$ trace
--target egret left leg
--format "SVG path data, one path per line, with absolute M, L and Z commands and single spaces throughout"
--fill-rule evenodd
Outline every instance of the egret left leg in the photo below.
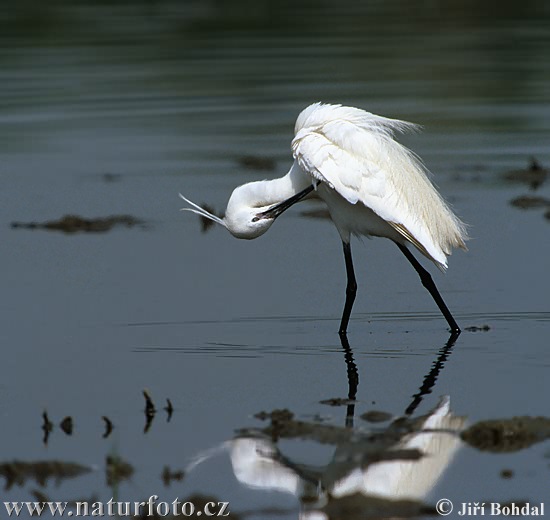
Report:
M 351 247 L 349 242 L 343 242 L 343 249 L 344 253 L 347 277 L 346 297 L 345 304 L 341 321 L 339 332 L 340 335 L 346 335 L 348 323 L 350 318 L 351 312 L 356 295 L 357 290 L 357 286 L 351 254 Z
M 399 243 L 395 242 L 399 248 L 415 269 L 419 275 L 423 285 L 430 293 L 449 325 L 452 333 L 459 334 L 461 331 L 459 327 L 441 296 L 430 274 L 418 261 L 407 247 Z

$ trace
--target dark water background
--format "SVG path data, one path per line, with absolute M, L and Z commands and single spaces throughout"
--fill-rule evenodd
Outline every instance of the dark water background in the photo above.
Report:
M 518 416 L 549 416 L 550 324 L 548 268 L 550 222 L 541 208 L 525 211 L 509 205 L 519 195 L 550 197 L 546 183 L 537 190 L 503 180 L 506 172 L 528 167 L 532 157 L 550 167 L 550 9 L 545 1 L 501 2 L 492 9 L 485 2 L 169 2 L 7 2 L 0 15 L 0 187 L 1 265 L 0 462 L 71 461 L 95 467 L 89 475 L 41 487 L 30 479 L 1 493 L 2 500 L 29 500 L 36 488 L 55 501 L 82 498 L 137 500 L 156 494 L 169 501 L 202 492 L 230 502 L 232 512 L 250 511 L 250 517 L 272 518 L 265 508 L 280 507 L 276 518 L 297 518 L 301 505 L 294 494 L 243 487 L 236 478 L 226 452 L 214 455 L 180 481 L 165 487 L 160 476 L 165 466 L 183 470 L 197 455 L 233 438 L 239 428 L 264 426 L 253 414 L 287 407 L 300 419 L 344 426 L 348 409 L 320 404 L 321 400 L 349 395 L 348 368 L 337 331 L 344 296 L 345 274 L 338 236 L 330 222 L 301 216 L 307 206 L 289 211 L 263 238 L 252 242 L 236 241 L 221 228 L 202 233 L 197 218 L 179 212 L 178 191 L 221 212 L 233 187 L 251 180 L 283 175 L 291 164 L 289 146 L 296 116 L 307 104 L 319 100 L 350 105 L 424 125 L 423 133 L 402 138 L 426 162 L 443 194 L 470 226 L 469 252 L 452 255 L 448 274 L 432 273 L 451 310 L 463 327 L 489 327 L 489 331 L 465 331 L 448 354 L 435 384 L 412 415 L 429 414 L 442 395 L 449 395 L 452 411 L 469 422 Z M 366 433 L 372 427 L 357 416 L 372 409 L 403 415 L 448 339 L 445 323 L 406 262 L 386 240 L 354 244 L 359 291 L 348 337 L 359 379 L 354 424 Z M 543 443 L 496 456 L 462 445 L 425 501 L 432 504 L 443 497 L 459 502 L 528 500 L 535 503 L 548 500 L 549 444 Z M 12 228 L 10 223 L 55 220 L 67 214 L 97 217 L 127 213 L 147 222 L 146 229 L 118 227 L 107 233 L 66 235 L 58 232 Z M 279 446 L 287 458 L 322 466 L 334 457 L 330 446 L 288 441 Z M 115 485 L 105 482 L 105 456 L 114 453 L 135 466 L 132 478 Z M 142 389 L 148 389 L 159 411 L 145 434 Z M 272 172 L 243 166 L 242 157 L 251 155 L 275 160 Z M 56 424 L 46 444 L 42 442 L 42 411 Z M 74 433 L 68 437 L 56 426 L 65 415 L 74 418 Z M 103 440 L 104 414 L 116 425 L 111 435 Z M 169 397 L 175 409 L 170 422 L 161 408 Z

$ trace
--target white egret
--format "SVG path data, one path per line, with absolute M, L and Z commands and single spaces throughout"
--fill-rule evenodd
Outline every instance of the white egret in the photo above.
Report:
M 294 162 L 288 174 L 279 179 L 251 182 L 238 187 L 231 193 L 224 218 L 219 218 L 179 194 L 192 208 L 183 208 L 223 225 L 234 237 L 246 239 L 257 238 L 266 232 L 278 216 L 295 203 L 307 197 L 318 197 L 326 203 L 331 217 L 342 239 L 347 276 L 346 298 L 339 333 L 345 335 L 357 289 L 352 259 L 350 241 L 351 235 L 386 237 L 394 242 L 419 274 L 422 283 L 432 296 L 454 333 L 459 333 L 460 329 L 443 300 L 428 271 L 424 269 L 408 248 L 411 244 L 442 270 L 447 269 L 447 257 L 455 247 L 465 249 L 466 227 L 451 210 L 429 180 L 426 169 L 413 153 L 395 140 L 394 133 L 418 128 L 413 123 L 378 116 L 357 108 L 329 104 L 315 103 L 303 110 L 297 118 L 292 146 Z

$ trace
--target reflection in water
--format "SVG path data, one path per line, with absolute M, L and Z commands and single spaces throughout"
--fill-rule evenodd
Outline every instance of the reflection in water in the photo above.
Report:
M 353 402 L 348 403 L 346 414 L 346 427 L 352 427 L 355 410 L 355 402 L 359 380 L 358 370 L 353 357 L 353 353 L 348 341 L 346 333 L 339 335 L 344 354 L 347 369 L 348 389 L 348 399 Z
M 430 394 L 433 387 L 439 375 L 450 355 L 451 351 L 457 340 L 460 334 L 459 332 L 452 332 L 444 346 L 440 350 L 437 357 L 419 389 L 418 393 L 415 394 L 411 403 L 405 410 L 405 415 L 412 415 L 422 400 L 424 396 Z M 353 357 L 353 353 L 346 334 L 339 335 L 343 351 L 347 369 L 348 387 L 348 397 L 351 401 L 355 400 L 359 383 L 359 379 L 358 370 Z M 352 427 L 355 408 L 355 404 L 353 402 L 348 405 L 346 417 L 346 426 Z
M 410 405 L 406 408 L 405 416 L 395 420 L 383 430 L 367 431 L 353 427 L 355 401 L 359 379 L 357 367 L 346 334 L 340 335 L 346 363 L 350 404 L 347 409 L 345 427 L 327 425 L 299 420 L 288 410 L 275 410 L 269 414 L 261 413 L 261 419 L 270 419 L 270 424 L 262 429 L 243 429 L 235 438 L 198 457 L 188 470 L 221 451 L 229 453 L 234 474 L 239 482 L 251 488 L 291 493 L 300 501 L 301 519 L 362 518 L 373 516 L 413 516 L 433 513 L 433 509 L 423 502 L 453 458 L 460 444 L 459 433 L 463 430 L 466 419 L 452 414 L 449 397 L 443 397 L 435 408 L 425 415 L 417 418 L 410 417 L 425 396 L 430 393 L 459 334 L 452 334 L 442 349 Z M 318 465 L 305 464 L 281 451 L 278 442 L 284 440 L 311 441 L 319 445 L 334 447 L 332 457 L 328 464 Z
M 453 331 L 446 343 L 440 351 L 438 356 L 431 369 L 424 379 L 418 393 L 413 396 L 413 400 L 405 411 L 405 415 L 411 415 L 416 409 L 425 395 L 430 394 L 440 372 L 443 368 L 445 363 L 450 355 L 452 348 L 455 344 L 460 334 Z
M 539 12 L 540 0 L 530 0 L 491 11 L 471 1 L 466 10 L 458 3 L 440 10 L 429 2 L 413 6 L 404 0 L 387 3 L 353 1 L 296 3 L 259 1 L 252 10 L 248 2 L 179 2 L 172 0 L 149 2 L 102 2 L 59 0 L 52 2 L 26 1 L 0 14 L 0 80 L 3 88 L 0 97 L 2 150 L 6 153 L 5 171 L 34 171 L 32 158 L 42 158 L 40 173 L 56 176 L 63 171 L 116 175 L 159 169 L 159 163 L 189 175 L 198 168 L 212 168 L 211 158 L 223 158 L 226 173 L 235 162 L 268 170 L 281 152 L 267 144 L 266 132 L 273 132 L 282 141 L 284 120 L 309 101 L 338 99 L 391 112 L 459 133 L 460 155 L 493 168 L 497 160 L 510 168 L 510 156 L 545 155 L 548 106 L 544 89 L 548 72 L 547 8 Z M 444 147 L 438 139 L 435 152 L 454 162 L 458 150 Z M 268 161 L 248 156 L 250 143 L 243 135 L 262 143 L 257 153 Z M 503 130 L 510 131 L 512 147 L 502 150 Z M 487 141 L 480 145 L 480 132 L 487 131 Z M 265 116 L 259 122 L 257 116 L 262 109 Z
M 62 481 L 76 478 L 94 470 L 91 466 L 73 462 L 68 462 L 55 459 L 50 460 L 46 460 L 27 462 L 16 460 L 0 462 L 0 476 L 5 479 L 4 486 L 4 492 L 11 489 L 14 486 L 21 486 L 28 481 L 33 481 L 42 487 L 46 486 L 49 481 L 55 481 L 58 487 Z
M 478 238 L 474 264 L 466 265 L 455 298 L 464 322 L 491 325 L 492 333 L 461 336 L 477 346 L 460 354 L 497 362 L 501 371 L 465 371 L 472 383 L 465 395 L 476 418 L 494 418 L 493 396 L 500 396 L 502 414 L 544 413 L 543 373 L 548 362 L 546 345 L 550 315 L 546 311 L 542 254 L 538 220 L 503 204 L 513 196 L 530 193 L 527 186 L 508 184 L 502 173 L 528 167 L 528 157 L 535 156 L 544 170 L 550 168 L 549 142 L 550 10 L 541 0 L 502 3 L 491 11 L 484 2 L 356 2 L 244 2 L 158 0 L 135 2 L 72 0 L 26 0 L 0 12 L 0 142 L 4 236 L 3 272 L 11 274 L 3 289 L 3 369 L 0 390 L 4 445 L 10 470 L 14 457 L 29 464 L 39 457 L 102 466 L 113 442 L 121 446 L 122 455 L 139 470 L 119 494 L 129 501 L 161 489 L 160 470 L 178 454 L 198 451 L 209 431 L 218 441 L 233 436 L 226 431 L 260 403 L 258 394 L 240 399 L 251 387 L 241 376 L 245 369 L 274 379 L 299 356 L 312 355 L 320 370 L 333 359 L 312 340 L 300 341 L 297 353 L 286 331 L 300 329 L 294 318 L 271 317 L 271 303 L 250 310 L 248 293 L 237 293 L 230 305 L 221 306 L 210 262 L 196 262 L 195 248 L 211 245 L 213 260 L 227 246 L 209 237 L 199 243 L 178 217 L 177 190 L 184 182 L 198 192 L 218 186 L 209 197 L 219 210 L 229 185 L 272 173 L 246 169 L 239 159 L 250 153 L 276 160 L 275 174 L 287 166 L 289 123 L 300 109 L 314 100 L 341 101 L 422 123 L 430 136 L 406 143 L 419 150 L 462 212 L 467 210 Z M 129 213 L 154 224 L 149 233 L 116 231 L 99 236 L 81 235 L 65 241 L 61 234 L 7 229 L 11 221 L 46 222 L 70 212 L 94 217 Z M 503 483 L 490 478 L 492 494 L 510 498 L 547 494 L 547 461 L 542 459 L 534 477 Z M 97 493 L 101 499 L 113 496 L 101 471 L 55 486 L 54 500 Z M 158 410 L 149 434 L 144 435 L 143 401 L 128 401 L 127 392 L 137 392 L 149 385 Z M 434 319 L 434 313 L 390 314 L 372 313 L 377 326 L 401 329 L 403 322 Z M 231 259 L 234 269 L 258 277 L 266 265 L 249 261 L 250 250 Z M 509 464 L 498 455 L 477 453 L 490 476 Z M 179 413 L 167 425 L 161 395 L 171 395 Z M 59 421 L 72 412 L 76 427 L 71 438 L 59 431 Z M 6 497 L 30 496 L 36 482 L 27 480 L 25 486 L 4 493 Z M 514 456 L 531 464 L 533 452 L 547 448 L 539 444 Z M 454 478 L 446 486 L 463 494 L 469 485 Z M 414 410 L 415 417 L 435 404 L 431 395 Z M 295 381 L 269 399 L 291 394 L 302 382 Z M 256 327 L 244 327 L 237 317 L 253 313 Z M 407 373 L 408 397 L 422 384 Z M 514 277 L 530 253 L 532 268 Z M 296 276 L 296 291 L 305 299 L 308 290 Z M 468 398 L 490 386 L 491 391 L 477 402 Z M 548 197 L 548 179 L 535 194 Z M 522 241 L 510 248 L 510 230 Z M 529 173 L 517 182 L 540 182 Z M 204 379 L 213 372 L 220 375 L 215 384 Z M 474 470 L 471 487 L 484 478 Z M 42 435 L 50 435 L 49 447 L 42 447 Z M 220 499 L 230 494 L 224 479 Z M 318 310 L 321 317 L 331 315 L 327 307 Z M 312 323 L 318 334 L 327 324 Z M 348 416 L 360 415 L 358 403 Z M 520 343 L 524 348 L 520 359 L 515 354 Z M 122 323 L 141 324 L 137 327 L 117 327 Z M 510 373 L 518 384 L 510 390 Z M 64 378 L 51 377 L 62 369 Z M 323 265 L 316 275 L 330 271 Z M 270 333 L 268 347 L 261 342 Z
M 233 471 L 238 481 L 250 488 L 286 492 L 296 496 L 301 503 L 301 519 L 344 517 L 349 519 L 369 517 L 372 510 L 384 516 L 410 516 L 433 511 L 423 501 L 451 461 L 460 443 L 458 433 L 463 427 L 466 418 L 454 416 L 450 409 L 450 398 L 444 397 L 437 406 L 426 415 L 413 420 L 402 418 L 395 421 L 385 430 L 374 433 L 296 421 L 290 415 L 285 425 L 277 424 L 278 438 L 273 438 L 273 424 L 262 430 L 246 430 L 221 446 L 229 452 Z M 276 443 L 283 438 L 298 438 L 334 446 L 333 457 L 328 464 L 316 466 L 304 464 L 283 454 Z M 195 462 L 191 468 L 218 451 L 214 450 Z

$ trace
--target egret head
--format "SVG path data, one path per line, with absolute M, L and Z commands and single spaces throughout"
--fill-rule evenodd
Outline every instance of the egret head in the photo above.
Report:
M 228 202 L 226 212 L 224 217 L 220 218 L 197 205 L 180 194 L 180 197 L 186 202 L 192 206 L 192 208 L 182 208 L 183 211 L 190 211 L 215 222 L 225 227 L 234 237 L 244 239 L 253 239 L 262 235 L 268 230 L 275 219 L 283 210 L 278 210 L 276 205 L 271 204 L 263 205 L 250 196 L 250 191 L 246 185 L 235 188 Z
M 192 202 L 180 194 L 180 197 L 193 207 L 191 208 L 183 208 L 184 211 L 190 211 L 224 226 L 235 238 L 253 239 L 263 235 L 270 227 L 277 217 L 297 202 L 301 200 L 314 190 L 314 185 L 310 184 L 303 190 L 287 198 L 282 197 L 280 193 L 273 189 L 273 181 L 256 181 L 235 188 L 228 202 L 225 215 L 223 219 L 216 216 Z
M 265 215 L 265 211 L 269 210 L 269 206 L 260 206 L 250 205 L 244 202 L 239 191 L 242 186 L 234 190 L 228 202 L 224 219 L 225 226 L 234 237 L 244 239 L 254 239 L 264 234 L 270 227 L 274 221 L 274 216 Z

